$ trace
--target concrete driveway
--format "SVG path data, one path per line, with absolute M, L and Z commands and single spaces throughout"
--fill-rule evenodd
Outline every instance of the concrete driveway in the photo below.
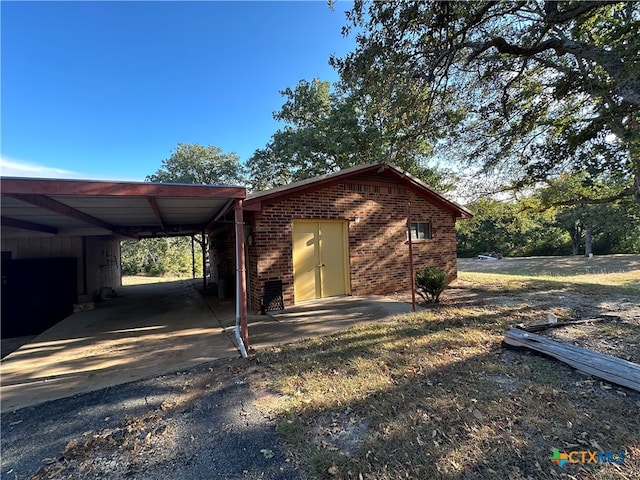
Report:
M 234 311 L 219 311 L 214 315 L 195 287 L 199 282 L 181 281 L 121 287 L 118 291 L 122 296 L 97 304 L 96 310 L 74 313 L 3 359 L 0 365 L 1 382 L 0 391 L 2 412 L 119 384 L 192 366 L 201 363 L 239 354 L 230 336 L 225 334 L 217 318 L 234 317 Z
M 75 313 L 2 359 L 0 366 L 1 384 L 0 388 L 1 408 L 3 412 L 38 404 L 46 401 L 88 392 L 182 369 L 221 358 L 238 356 L 239 352 L 234 342 L 235 304 L 234 300 L 220 300 L 215 296 L 203 297 L 198 289 L 199 281 L 181 281 L 129 286 L 119 288 L 120 297 L 99 303 L 95 310 Z M 365 297 L 338 297 L 309 302 L 269 315 L 249 315 L 249 339 L 251 349 L 255 350 L 336 332 L 362 322 L 378 320 L 411 310 L 411 305 L 382 297 L 369 296 Z

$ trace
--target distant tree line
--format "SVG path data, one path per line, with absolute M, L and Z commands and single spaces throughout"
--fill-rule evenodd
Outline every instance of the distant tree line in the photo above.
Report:
M 236 153 L 224 153 L 219 147 L 179 143 L 169 158 L 162 161 L 161 166 L 155 173 L 147 176 L 145 180 L 151 182 L 166 182 L 170 183 L 244 185 L 247 181 L 245 168 Z M 121 248 L 122 275 L 133 275 L 191 277 L 195 265 L 195 276 L 202 276 L 203 269 L 201 255 L 201 236 L 196 234 L 195 255 L 195 262 L 192 261 L 192 246 L 191 237 L 161 237 L 132 241 L 122 241 Z
M 459 221 L 456 226 L 458 255 L 462 257 L 472 257 L 483 252 L 496 252 L 506 256 L 587 255 L 592 254 L 640 253 L 640 213 L 633 201 L 626 201 L 627 205 L 621 204 L 603 204 L 595 207 L 584 205 L 548 208 L 542 211 L 534 208 L 526 201 L 504 201 L 488 199 L 479 199 L 467 205 L 475 214 L 474 219 Z M 590 240 L 585 234 L 590 231 Z
M 563 174 L 530 192 L 513 200 L 498 200 L 482 197 L 466 205 L 477 214 L 473 219 L 459 222 L 456 227 L 458 238 L 458 253 L 462 256 L 472 256 L 480 252 L 493 251 L 512 256 L 551 255 L 578 255 L 624 253 L 640 253 L 640 207 L 628 194 L 613 200 L 609 199 L 624 188 L 624 181 L 615 176 L 582 172 L 575 174 Z M 593 199 L 604 199 L 594 203 Z

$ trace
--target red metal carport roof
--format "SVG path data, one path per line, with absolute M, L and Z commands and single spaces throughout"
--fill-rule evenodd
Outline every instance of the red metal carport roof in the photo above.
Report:
M 0 177 L 2 235 L 6 237 L 49 235 L 110 235 L 139 238 L 161 235 L 188 235 L 199 232 L 223 216 L 237 200 L 245 199 L 247 189 L 236 186 L 196 185 L 138 182 L 120 182 Z

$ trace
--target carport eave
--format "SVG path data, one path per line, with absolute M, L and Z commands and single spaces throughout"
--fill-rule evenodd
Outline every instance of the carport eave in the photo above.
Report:
M 244 199 L 246 195 L 246 188 L 237 186 L 209 185 L 199 185 L 143 182 L 115 182 L 60 179 L 42 179 L 7 177 L 0 177 L 0 191 L 5 194 L 67 195 L 112 196 L 170 197 L 205 197 Z

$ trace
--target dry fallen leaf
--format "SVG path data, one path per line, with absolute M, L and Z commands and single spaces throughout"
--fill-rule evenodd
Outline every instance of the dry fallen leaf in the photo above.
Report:
M 263 455 L 265 459 L 270 459 L 274 457 L 275 455 L 275 453 L 270 449 L 261 449 L 260 451 Z

